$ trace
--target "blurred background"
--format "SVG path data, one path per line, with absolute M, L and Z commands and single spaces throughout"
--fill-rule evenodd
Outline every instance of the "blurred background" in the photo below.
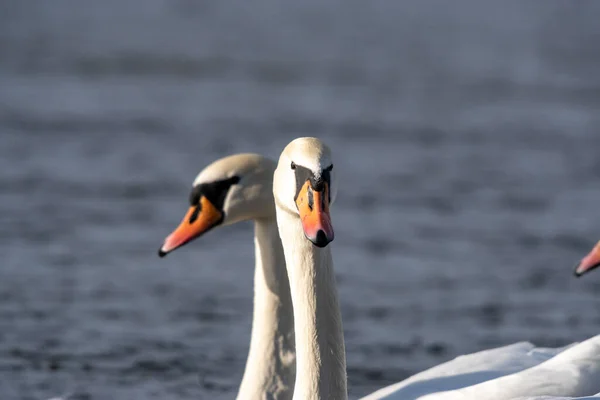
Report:
M 214 159 L 238 152 L 257 152 L 276 158 L 288 142 L 297 136 L 319 136 L 332 147 L 341 187 L 333 212 L 336 238 L 333 248 L 344 320 L 350 396 L 355 398 L 458 355 L 524 340 L 545 346 L 562 345 L 600 333 L 600 273 L 577 280 L 572 275 L 575 264 L 600 237 L 600 31 L 598 2 L 362 1 L 310 0 L 299 2 L 274 1 L 113 0 L 93 1 L 3 1 L 0 6 L 0 265 L 0 398 L 41 400 L 69 392 L 76 399 L 231 399 L 237 391 L 247 354 L 252 308 L 253 247 L 251 222 L 219 229 L 162 260 L 155 255 L 165 236 L 182 220 L 194 175 Z

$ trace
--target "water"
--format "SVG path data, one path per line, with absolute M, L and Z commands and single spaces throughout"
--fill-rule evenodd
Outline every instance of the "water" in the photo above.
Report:
M 354 398 L 460 354 L 523 340 L 553 346 L 583 339 L 600 332 L 599 275 L 574 280 L 571 268 L 599 238 L 600 104 L 599 4 L 595 2 L 493 3 L 315 1 L 285 2 L 103 1 L 89 2 L 59 0 L 4 2 L 0 7 L 0 252 L 0 398 L 40 400 L 71 393 L 74 399 L 226 399 L 234 397 L 243 371 L 250 331 L 253 253 L 251 223 L 218 230 L 161 261 L 155 250 L 183 216 L 191 183 L 199 169 L 220 156 L 252 150 L 275 157 L 292 138 L 305 135 L 321 136 L 333 149 L 341 186 L 333 214 L 337 237 L 333 247 L 344 319 L 350 395 Z

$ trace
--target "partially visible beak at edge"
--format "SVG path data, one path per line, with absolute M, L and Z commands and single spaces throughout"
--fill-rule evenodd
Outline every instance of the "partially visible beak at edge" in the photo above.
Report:
M 579 277 L 586 273 L 590 272 L 592 270 L 600 266 L 600 241 L 592 250 L 589 254 L 584 257 L 576 267 L 574 272 L 575 276 Z

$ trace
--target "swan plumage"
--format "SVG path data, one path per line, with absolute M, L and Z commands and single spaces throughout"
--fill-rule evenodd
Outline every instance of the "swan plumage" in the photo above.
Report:
M 565 397 L 545 396 L 523 397 L 516 398 L 511 400 L 589 400 L 600 399 L 600 393 L 591 396 L 579 397 Z
M 456 400 L 460 399 L 503 400 L 526 396 L 587 396 L 600 391 L 600 334 L 577 344 L 571 346 L 550 359 L 528 369 L 475 385 L 452 391 L 439 393 L 422 397 L 422 400 Z
M 539 364 L 550 359 L 571 346 L 559 348 L 539 348 L 528 342 L 520 342 L 505 346 L 485 350 L 470 354 L 458 356 L 454 359 L 438 365 L 416 374 L 404 380 L 378 390 L 362 398 L 362 400 L 398 399 L 407 400 L 418 399 L 424 395 L 463 388 L 521 371 Z

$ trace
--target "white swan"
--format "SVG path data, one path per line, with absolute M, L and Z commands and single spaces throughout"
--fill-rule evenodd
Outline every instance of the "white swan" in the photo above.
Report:
M 331 153 L 328 147 L 315 138 L 301 138 L 293 141 L 286 147 L 280 157 L 274 176 L 273 188 L 278 226 L 285 256 L 294 310 L 297 369 L 294 399 L 347 399 L 344 340 L 330 246 L 334 234 L 328 207 L 335 201 L 336 190 Z M 600 388 L 600 335 L 567 349 L 539 364 L 519 372 L 460 389 L 421 396 L 420 399 L 455 400 L 506 400 L 524 396 L 584 396 L 597 392 Z M 385 396 L 372 398 L 408 399 L 398 393 L 389 393 Z M 554 355 L 552 350 L 548 350 L 548 356 Z
M 292 398 L 295 375 L 295 362 L 293 312 L 285 261 L 277 228 L 272 190 L 273 174 L 276 162 L 256 154 L 238 154 L 218 160 L 207 166 L 195 179 L 190 197 L 190 208 L 178 228 L 166 238 L 159 252 L 161 257 L 217 226 L 226 226 L 245 220 L 254 220 L 255 244 L 254 303 L 251 340 L 245 371 L 236 399 L 288 399 Z
M 279 233 L 283 245 L 293 304 L 296 344 L 296 379 L 293 399 L 298 400 L 326 399 L 343 400 L 347 398 L 346 364 L 342 322 L 333 268 L 331 248 L 328 244 L 333 240 L 334 234 L 328 207 L 335 201 L 336 189 L 335 174 L 329 149 L 316 138 L 299 138 L 288 144 L 281 155 L 274 176 L 273 189 Z
M 422 397 L 423 400 L 447 400 L 470 399 L 500 400 L 509 399 L 548 400 L 575 399 L 567 396 L 592 396 L 580 398 L 585 399 L 598 398 L 600 394 L 592 395 L 600 390 L 600 334 L 581 343 L 572 345 L 564 351 L 542 363 L 525 370 L 461 389 Z M 584 257 L 575 269 L 575 275 L 579 276 L 600 266 L 600 242 Z
M 579 277 L 588 272 L 600 266 L 600 242 L 598 242 L 594 248 L 579 262 L 575 269 L 575 275 Z M 592 396 L 580 397 L 564 397 L 546 396 L 524 397 L 520 397 L 514 400 L 585 400 L 600 399 L 600 392 Z

